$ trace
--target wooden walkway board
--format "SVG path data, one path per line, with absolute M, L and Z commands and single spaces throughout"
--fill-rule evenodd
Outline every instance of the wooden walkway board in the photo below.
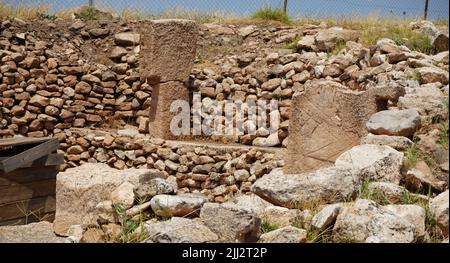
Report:
M 45 140 L 41 139 L 37 141 L 35 139 L 31 139 L 19 138 L 21 139 L 12 140 L 8 139 L 4 140 L 0 140 L 0 149 L 4 149 L 6 147 L 11 147 L 22 145 L 32 144 L 32 145 L 37 143 L 37 145 L 12 156 L 6 157 L 8 158 L 3 157 L 0 161 L 0 171 L 7 173 L 31 163 L 36 160 L 46 156 L 56 151 L 59 146 L 59 141 L 56 139 L 47 139 Z
M 55 153 L 59 146 L 59 141 L 54 138 L 21 138 L 4 139 L 0 139 L 0 225 L 23 224 L 27 224 L 35 221 L 46 220 L 52 221 L 54 217 L 55 209 L 56 177 L 59 171 L 58 165 L 64 164 L 64 155 Z
M 0 139 L 0 150 L 2 150 L 4 148 L 17 146 L 22 145 L 36 144 L 44 142 L 49 140 L 53 140 L 50 138 L 38 138 L 22 137 L 18 137 L 16 138 L 10 138 Z

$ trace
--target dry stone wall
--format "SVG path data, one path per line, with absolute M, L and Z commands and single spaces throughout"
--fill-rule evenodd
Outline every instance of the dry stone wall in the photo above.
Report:
M 110 127 L 125 123 L 136 124 L 143 133 L 147 130 L 148 112 L 152 87 L 140 81 L 140 76 L 137 71 L 139 48 L 139 36 L 131 31 L 135 25 L 119 22 L 69 22 L 47 23 L 39 22 L 31 24 L 16 19 L 2 21 L 0 43 L 1 70 L 0 99 L 1 108 L 0 137 L 6 137 L 18 134 L 31 137 L 51 136 L 71 127 Z
M 66 163 L 61 169 L 79 166 L 84 163 L 105 163 L 112 167 L 119 169 L 135 168 L 152 169 L 157 173 L 161 174 L 163 178 L 171 177 L 177 184 L 181 193 L 200 192 L 208 197 L 210 201 L 223 202 L 229 199 L 238 192 L 249 192 L 252 183 L 275 168 L 283 166 L 283 149 L 251 147 L 236 145 L 223 145 L 203 143 L 194 143 L 162 140 L 137 133 L 131 130 L 110 131 L 72 128 L 64 131 L 64 137 L 60 137 L 61 145 L 60 151 L 65 154 Z

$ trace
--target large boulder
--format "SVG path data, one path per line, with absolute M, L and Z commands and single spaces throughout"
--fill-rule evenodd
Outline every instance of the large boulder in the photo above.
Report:
M 28 224 L 29 225 L 9 226 L 0 226 L 0 243 L 64 243 L 66 238 L 58 237 L 53 231 L 52 223 L 45 221 L 40 222 Z
M 388 205 L 383 207 L 385 209 L 391 212 L 397 216 L 406 220 L 415 226 L 415 241 L 423 241 L 425 237 L 426 233 L 425 225 L 426 215 L 425 209 L 420 206 L 416 205 Z
M 388 146 L 372 145 L 369 144 L 365 145 L 359 145 L 342 154 L 335 162 L 336 167 L 355 169 L 362 180 L 390 182 L 398 184 L 402 178 L 401 171 L 403 164 L 404 154 L 395 150 Z
M 118 207 L 120 206 L 124 209 L 128 209 L 132 207 L 134 203 L 135 199 L 135 195 L 133 189 L 134 189 L 134 185 L 129 182 L 124 182 L 111 193 L 110 198 L 112 202 L 113 206 Z
M 311 221 L 311 226 L 315 229 L 320 230 L 318 231 L 323 231 L 330 227 L 331 226 L 333 226 L 335 222 L 337 217 L 344 207 L 344 203 L 336 203 L 338 204 L 334 204 L 328 205 L 323 208 L 315 215 L 314 216 Z
M 408 189 L 414 192 L 422 192 L 427 193 L 431 190 L 439 193 L 444 191 L 447 182 L 438 180 L 437 178 L 429 166 L 423 161 L 418 161 L 415 166 L 415 167 L 411 169 L 406 172 L 405 180 L 405 184 Z
M 75 168 L 69 169 L 57 175 L 56 196 L 56 212 L 54 224 L 54 229 L 57 234 L 62 236 L 66 236 L 68 228 L 73 225 L 87 225 L 96 224 L 97 218 L 96 214 L 97 212 L 96 206 L 101 202 L 109 200 L 112 192 L 122 184 L 127 181 L 135 185 L 162 176 L 159 174 L 155 174 L 152 170 L 142 169 L 131 169 L 123 171 L 114 169 L 105 164 L 93 164 L 87 163 Z
M 360 139 L 367 134 L 366 123 L 372 115 L 378 111 L 378 105 L 385 103 L 389 100 L 395 101 L 404 92 L 403 88 L 395 84 L 375 87 L 363 92 L 351 91 L 341 84 L 328 80 L 313 80 L 304 85 L 305 91 L 295 93 L 292 99 L 291 116 L 289 127 L 289 139 L 285 156 L 284 172 L 293 174 L 312 171 L 324 166 L 332 165 L 337 157 L 354 146 L 359 144 Z
M 174 216 L 176 217 L 191 216 L 198 215 L 202 206 L 208 201 L 207 197 L 200 194 L 182 194 L 178 195 L 157 195 L 152 198 L 150 202 L 151 207 L 155 214 L 161 216 L 170 217 Z
M 261 235 L 260 239 L 259 239 L 258 243 L 306 243 L 307 241 L 307 231 L 303 229 L 301 229 L 291 226 L 288 226 L 281 228 Z
M 440 51 L 444 51 L 449 50 L 449 39 L 448 30 L 447 28 L 447 33 L 440 31 L 433 23 L 429 21 L 423 20 L 424 21 L 412 22 L 410 25 L 411 28 L 427 36 L 435 48 Z
M 273 205 L 255 194 L 251 193 L 249 194 L 243 195 L 239 195 L 228 201 L 229 202 L 249 211 L 250 212 L 254 213 L 260 217 L 262 217 L 266 208 Z
M 200 217 L 206 226 L 219 236 L 221 242 L 229 243 L 252 242 L 256 242 L 260 235 L 260 231 L 261 219 L 257 215 L 235 205 L 227 203 L 222 204 L 212 203 L 206 203 L 201 210 Z
M 263 222 L 265 222 L 272 225 L 276 225 L 280 227 L 283 227 L 292 225 L 297 219 L 299 215 L 297 209 L 289 209 L 284 207 L 274 206 L 269 206 L 265 208 L 264 213 L 261 218 L 262 218 Z
M 445 237 L 449 237 L 449 190 L 447 190 L 431 200 L 430 203 L 430 210 L 432 214 L 436 217 L 438 227 L 439 227 Z
M 348 41 L 358 41 L 360 35 L 358 31 L 353 30 L 349 30 L 337 27 L 333 27 L 328 29 L 319 31 L 315 36 L 315 44 L 320 51 L 328 52 L 333 50 L 336 46 L 338 42 L 345 43 Z
M 135 33 L 125 32 L 123 33 L 119 33 L 114 35 L 114 39 L 116 44 L 122 46 L 136 46 L 140 44 L 140 35 Z
M 146 223 L 146 230 L 148 237 L 146 242 L 151 243 L 209 243 L 213 242 L 218 241 L 218 236 L 205 226 L 200 220 L 196 219 L 190 219 L 184 218 L 174 217 L 169 220 L 155 223 L 149 222 Z
M 353 198 L 359 187 L 361 180 L 355 175 L 351 169 L 343 168 L 330 167 L 320 169 L 315 172 L 303 174 L 286 174 L 280 169 L 275 169 L 270 173 L 259 179 L 252 186 L 251 191 L 266 200 L 274 204 L 289 208 L 293 208 L 300 204 L 309 200 L 319 201 L 323 203 L 332 203 Z
M 445 85 L 449 83 L 449 72 L 436 67 L 422 67 L 417 69 L 420 79 L 420 83 L 423 84 L 439 82 Z
M 369 133 L 369 134 L 361 139 L 361 144 L 369 144 L 384 145 L 389 146 L 397 150 L 401 151 L 405 150 L 410 147 L 413 143 L 410 139 L 402 136 L 377 135 L 376 135 Z
M 370 243 L 412 243 L 415 239 L 415 226 L 407 220 L 378 205 L 372 201 L 363 199 L 359 199 L 352 206 L 344 208 L 339 214 L 334 225 L 332 237 L 334 242 L 347 242 Z
M 446 105 L 448 99 L 437 86 L 438 85 L 432 84 L 419 86 L 418 83 L 410 83 L 411 85 L 405 89 L 406 93 L 404 96 L 400 97 L 398 101 L 398 105 L 399 109 L 416 109 L 419 113 L 421 117 L 421 122 L 422 126 L 426 126 L 440 121 L 448 118 L 448 108 Z
M 408 137 L 412 137 L 416 131 L 420 128 L 421 120 L 418 112 L 414 109 L 408 109 L 406 110 L 389 110 L 381 111 L 371 116 L 369 120 L 366 125 L 368 131 L 374 134 L 379 135 L 402 136 Z

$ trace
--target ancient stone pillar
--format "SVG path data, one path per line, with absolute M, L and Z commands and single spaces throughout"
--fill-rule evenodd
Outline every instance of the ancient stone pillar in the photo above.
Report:
M 150 23 L 145 25 L 141 30 L 140 73 L 153 88 L 152 95 L 152 101 L 149 126 L 149 132 L 152 137 L 167 139 L 174 139 L 175 136 L 170 132 L 170 124 L 171 120 L 177 113 L 170 112 L 170 105 L 177 100 L 182 100 L 189 101 L 189 91 L 185 84 L 188 79 L 195 60 L 198 31 L 198 26 L 195 22 L 187 20 L 171 19 L 166 20 L 155 20 Z
M 367 134 L 365 125 L 371 115 L 385 108 L 388 100 L 395 101 L 404 93 L 404 88 L 394 85 L 389 85 L 372 88 L 367 91 L 359 92 L 349 90 L 340 84 L 332 81 L 322 80 L 314 80 L 305 85 L 305 92 L 293 94 L 288 144 L 285 159 L 284 173 L 294 174 L 312 171 L 324 166 L 331 165 L 335 162 L 336 158 L 345 151 L 360 143 L 361 137 Z

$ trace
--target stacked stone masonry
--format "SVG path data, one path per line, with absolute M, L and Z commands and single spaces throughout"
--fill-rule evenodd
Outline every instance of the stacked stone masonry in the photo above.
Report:
M 210 201 L 223 202 L 229 199 L 238 192 L 249 192 L 253 182 L 273 169 L 283 166 L 283 149 L 254 147 L 238 145 L 221 145 L 214 143 L 195 143 L 172 141 L 168 141 L 161 139 L 151 138 L 147 135 L 139 134 L 132 130 L 109 131 L 73 128 L 64 131 L 64 137 L 60 137 L 60 151 L 65 154 L 66 164 L 61 167 L 62 171 L 71 167 L 77 167 L 84 163 L 105 163 L 112 167 L 119 169 L 136 168 L 153 169 L 164 178 L 171 176 L 178 186 L 181 193 L 200 192 L 207 196 Z

